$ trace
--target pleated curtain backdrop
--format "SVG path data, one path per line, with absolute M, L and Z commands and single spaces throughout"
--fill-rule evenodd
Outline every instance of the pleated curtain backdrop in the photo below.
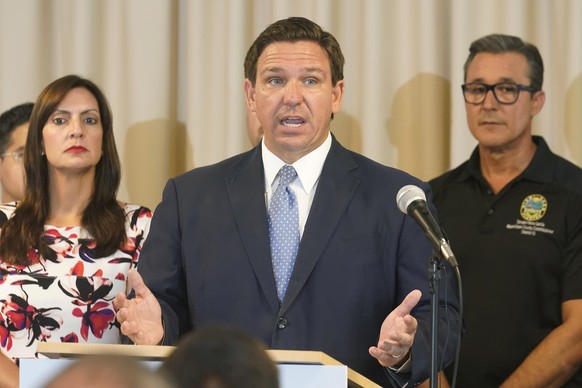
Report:
M 343 144 L 379 162 L 403 169 L 427 180 L 466 160 L 476 143 L 467 129 L 462 94 L 463 66 L 471 41 L 490 33 L 514 34 L 539 46 L 546 65 L 544 88 L 547 93 L 546 105 L 534 122 L 534 132 L 545 137 L 553 150 L 581 166 L 582 162 L 582 22 L 582 0 L 150 0 L 0 0 L 0 112 L 24 101 L 33 101 L 44 86 L 64 74 L 75 73 L 91 78 L 105 90 L 113 110 L 115 134 L 124 170 L 120 199 L 156 207 L 167 179 L 191 168 L 211 164 L 250 148 L 243 91 L 243 59 L 251 42 L 270 22 L 291 16 L 306 16 L 334 34 L 342 46 L 346 60 L 345 74 L 346 86 L 342 112 L 332 121 L 332 130 Z

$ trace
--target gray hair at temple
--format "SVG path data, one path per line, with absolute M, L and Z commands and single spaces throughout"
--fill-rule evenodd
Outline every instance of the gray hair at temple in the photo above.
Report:
M 544 68 L 543 61 L 538 48 L 534 45 L 524 41 L 518 37 L 509 35 L 499 34 L 492 34 L 473 41 L 469 49 L 470 53 L 464 65 L 464 80 L 466 81 L 468 67 L 477 54 L 482 53 L 502 53 L 515 52 L 523 55 L 527 60 L 529 68 L 529 76 L 532 86 L 538 90 L 542 90 Z

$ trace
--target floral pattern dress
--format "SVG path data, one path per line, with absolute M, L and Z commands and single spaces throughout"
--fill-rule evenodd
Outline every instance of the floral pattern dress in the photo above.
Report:
M 37 357 L 36 348 L 39 341 L 62 342 L 87 342 L 120 343 L 120 331 L 112 302 L 117 293 L 125 292 L 127 271 L 137 266 L 142 245 L 148 233 L 152 214 L 149 209 L 136 205 L 126 204 L 125 208 L 127 241 L 121 248 L 109 257 L 94 257 L 94 241 L 82 227 L 57 227 L 45 224 L 44 230 L 50 253 L 49 257 L 38 256 L 35 250 L 29 251 L 30 266 L 6 264 L 0 258 L 0 350 L 12 359 Z M 16 207 L 13 203 L 0 206 L 0 210 L 10 219 Z

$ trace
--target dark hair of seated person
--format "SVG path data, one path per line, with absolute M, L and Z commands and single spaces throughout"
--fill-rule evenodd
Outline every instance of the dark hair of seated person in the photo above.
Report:
M 189 333 L 180 340 L 176 349 L 166 360 L 160 370 L 173 379 L 179 388 L 279 388 L 277 367 L 266 351 L 262 343 L 250 334 L 238 329 L 226 326 L 208 326 Z
M 151 367 L 146 366 L 145 364 L 129 357 L 111 354 L 101 354 L 87 356 L 78 359 L 66 367 L 47 383 L 43 388 L 57 388 L 88 387 L 119 388 L 175 388 L 171 380 Z

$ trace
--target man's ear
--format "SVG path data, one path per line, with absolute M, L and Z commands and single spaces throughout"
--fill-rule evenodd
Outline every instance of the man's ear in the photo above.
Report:
M 249 79 L 245 79 L 244 84 L 244 93 L 245 93 L 247 109 L 252 112 L 256 112 L 255 90 L 255 89 L 252 83 Z
M 332 112 L 335 113 L 339 112 L 341 109 L 342 102 L 343 98 L 344 86 L 344 81 L 340 79 L 334 87 L 333 85 L 332 98 Z
M 545 92 L 542 90 L 535 92 L 533 96 L 532 97 L 532 117 L 536 115 L 540 112 L 543 107 L 545 103 Z

